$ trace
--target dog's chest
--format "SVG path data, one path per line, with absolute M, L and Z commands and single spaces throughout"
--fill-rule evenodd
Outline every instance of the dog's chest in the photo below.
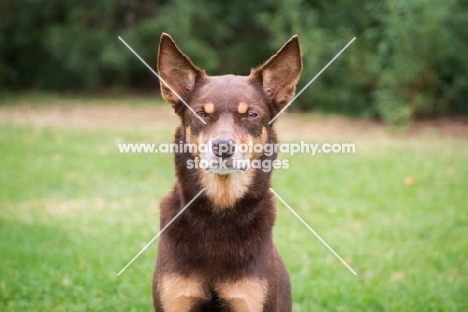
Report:
M 219 276 L 227 274 L 246 272 L 253 268 L 257 262 L 264 259 L 266 251 L 271 244 L 271 229 L 267 229 L 260 215 L 252 217 L 249 221 L 232 218 L 219 218 L 189 214 L 183 217 L 161 237 L 167 247 L 167 252 L 171 253 L 172 257 L 179 267 L 183 267 L 188 271 L 204 272 L 209 271 Z

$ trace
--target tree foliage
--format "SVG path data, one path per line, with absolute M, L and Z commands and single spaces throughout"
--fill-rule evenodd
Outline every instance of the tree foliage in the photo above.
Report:
M 435 116 L 468 113 L 468 57 L 468 2 L 464 0 L 449 0 L 445 1 L 425 0 L 335 1 L 289 0 L 285 1 L 269 0 L 245 2 L 221 2 L 210 0 L 191 2 L 180 0 L 166 1 L 130 0 L 75 1 L 67 0 L 0 0 L 2 19 L 0 23 L 0 87 L 9 90 L 32 88 L 42 90 L 80 90 L 99 87 L 114 86 L 122 88 L 154 88 L 157 80 L 116 37 L 121 36 L 154 68 L 160 33 L 166 32 L 172 35 L 184 51 L 210 74 L 248 74 L 250 68 L 258 65 L 274 52 L 296 32 L 301 39 L 304 67 L 299 89 L 312 79 L 353 37 L 358 38 L 298 99 L 293 108 L 298 109 L 312 109 L 381 118 L 392 124 L 406 123 L 416 117 Z

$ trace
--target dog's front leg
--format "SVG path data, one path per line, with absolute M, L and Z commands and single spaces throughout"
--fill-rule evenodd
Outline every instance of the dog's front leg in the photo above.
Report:
M 233 312 L 262 312 L 264 307 L 265 300 L 267 292 L 267 284 L 265 280 L 254 278 L 247 278 L 238 281 L 220 284 L 217 288 L 218 294 L 220 298 L 227 302 Z
M 159 291 L 160 299 L 164 312 L 187 312 L 199 302 L 206 299 L 202 284 L 197 281 L 197 280 L 185 277 L 175 274 L 170 274 L 162 277 L 159 287 Z

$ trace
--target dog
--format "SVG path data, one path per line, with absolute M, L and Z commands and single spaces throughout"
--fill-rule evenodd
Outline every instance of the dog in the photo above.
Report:
M 173 221 L 160 236 L 152 290 L 155 310 L 159 312 L 227 311 L 232 312 L 290 312 L 292 308 L 290 280 L 286 267 L 273 242 L 272 231 L 276 215 L 274 198 L 269 190 L 271 171 L 248 167 L 252 161 L 276 160 L 276 152 L 269 156 L 255 151 L 241 151 L 235 147 L 250 143 L 263 145 L 278 143 L 274 127 L 268 123 L 293 98 L 302 67 L 299 39 L 295 35 L 274 55 L 258 68 L 252 70 L 248 76 L 227 75 L 219 76 L 209 76 L 195 65 L 178 47 L 168 34 L 163 33 L 160 40 L 157 67 L 161 80 L 161 95 L 173 108 L 182 121 L 175 134 L 175 144 L 208 144 L 213 149 L 183 151 L 176 152 L 174 158 L 177 181 L 171 192 L 160 203 L 160 223 L 161 229 Z M 174 218 L 198 193 L 199 195 L 182 214 Z M 209 165 L 204 167 L 198 166 L 203 161 L 210 161 Z M 240 167 L 235 164 L 240 160 L 244 161 Z

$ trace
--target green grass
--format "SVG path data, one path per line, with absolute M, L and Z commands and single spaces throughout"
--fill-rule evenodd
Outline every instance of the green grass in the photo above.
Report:
M 468 148 L 467 139 L 434 137 L 385 140 L 356 137 L 357 153 L 352 155 L 298 155 L 290 157 L 290 169 L 276 171 L 273 176 L 273 187 L 359 274 L 354 276 L 279 202 L 274 238 L 290 272 L 293 287 L 294 311 L 467 311 L 468 293 Z M 156 243 L 145 252 L 118 278 L 117 273 L 158 231 L 158 202 L 171 188 L 175 180 L 171 155 L 161 154 L 123 155 L 115 147 L 115 139 L 166 142 L 174 128 L 114 127 L 83 128 L 62 126 L 43 127 L 3 122 L 0 128 L 0 311 L 152 311 L 151 283 L 156 255 Z M 87 105 L 103 105 L 96 101 Z

